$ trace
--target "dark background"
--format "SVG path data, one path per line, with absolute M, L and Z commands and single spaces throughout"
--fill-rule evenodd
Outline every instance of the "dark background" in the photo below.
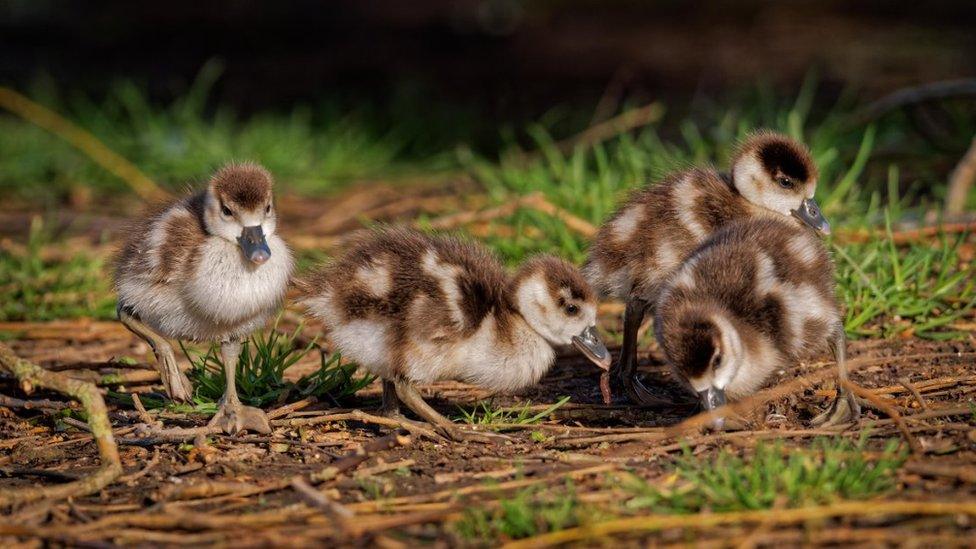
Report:
M 62 2 L 51 0 L 9 0 L 0 2 L 0 82 L 23 89 L 44 76 L 60 86 L 97 97 L 115 78 L 133 78 L 149 89 L 152 98 L 164 101 L 183 93 L 206 60 L 219 59 L 225 66 L 213 98 L 245 113 L 329 95 L 383 101 L 406 88 L 434 100 L 475 106 L 488 116 L 508 120 L 532 118 L 557 104 L 595 104 L 607 89 L 635 100 L 650 98 L 682 101 L 759 83 L 792 93 L 812 70 L 826 93 L 852 90 L 868 99 L 914 83 L 976 75 L 976 1 L 907 1 L 686 2 L 461 0 L 370 0 L 343 2 L 258 2 L 219 0 L 148 2 Z

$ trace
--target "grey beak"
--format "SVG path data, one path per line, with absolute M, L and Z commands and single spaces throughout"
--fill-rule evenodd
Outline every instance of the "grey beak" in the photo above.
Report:
M 821 209 L 813 198 L 803 200 L 799 209 L 791 211 L 792 215 L 796 217 L 812 229 L 826 235 L 830 234 L 830 225 L 823 215 Z
M 578 335 L 572 337 L 572 342 L 576 348 L 590 360 L 599 367 L 608 371 L 611 363 L 611 356 L 607 348 L 598 335 L 594 326 L 590 326 L 585 329 Z
M 724 390 L 713 387 L 707 389 L 699 392 L 700 403 L 705 413 L 710 412 L 726 404 L 726 396 Z M 724 418 L 720 417 L 713 420 L 713 426 L 717 429 L 721 429 L 724 425 Z
M 242 234 L 238 239 L 238 243 L 242 249 L 245 256 L 248 260 L 258 265 L 265 263 L 271 257 L 271 252 L 266 240 L 261 225 L 244 227 Z

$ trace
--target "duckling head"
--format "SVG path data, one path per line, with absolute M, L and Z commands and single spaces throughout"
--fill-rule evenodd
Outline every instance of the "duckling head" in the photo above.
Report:
M 818 172 L 809 151 L 805 146 L 782 134 L 764 131 L 754 134 L 741 145 L 732 165 L 732 181 L 737 190 L 751 203 L 786 216 L 793 216 L 816 231 L 829 235 L 830 228 L 814 198 L 817 184 Z
M 254 163 L 228 165 L 216 172 L 209 182 L 205 199 L 204 224 L 208 233 L 239 245 L 244 257 L 255 265 L 263 264 L 272 256 L 266 237 L 276 232 L 276 214 L 272 201 L 272 177 L 266 169 Z
M 562 346 L 572 344 L 599 367 L 608 369 L 612 358 L 596 331 L 596 318 L 597 302 L 595 294 L 577 269 L 564 260 L 551 256 L 541 256 L 532 259 L 524 264 L 512 281 L 516 308 L 529 326 L 551 344 Z
M 685 379 L 698 394 L 702 408 L 707 412 L 726 404 L 726 390 L 739 374 L 744 362 L 744 349 L 741 334 L 730 320 L 720 313 L 700 314 L 689 312 L 681 321 L 679 336 L 666 341 L 668 355 L 678 374 Z

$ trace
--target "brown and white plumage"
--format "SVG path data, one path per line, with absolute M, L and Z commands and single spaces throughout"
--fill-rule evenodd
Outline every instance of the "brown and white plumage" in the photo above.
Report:
M 825 246 L 813 231 L 784 219 L 764 218 L 731 223 L 707 239 L 664 283 L 656 304 L 655 329 L 657 340 L 673 370 L 699 394 L 706 410 L 725 403 L 725 396 L 740 398 L 758 390 L 773 372 L 834 349 L 842 376 L 847 376 L 844 361 L 845 338 L 841 310 L 837 300 L 833 265 Z M 848 406 L 842 410 L 832 409 L 817 421 L 835 423 L 851 419 L 859 410 L 851 395 L 846 394 L 837 406 Z
M 769 132 L 759 132 L 743 143 L 734 158 L 730 176 L 712 169 L 698 168 L 671 175 L 659 183 L 636 192 L 603 224 L 591 246 L 583 272 L 589 281 L 603 296 L 619 298 L 627 302 L 624 324 L 624 341 L 621 356 L 615 371 L 616 382 L 623 384 L 630 398 L 637 402 L 654 402 L 653 398 L 635 377 L 637 333 L 648 309 L 652 307 L 664 281 L 702 241 L 731 221 L 767 217 L 788 220 L 791 224 L 805 223 L 825 232 L 829 229 L 813 199 L 817 181 L 817 170 L 806 147 L 785 136 Z
M 277 220 L 272 201 L 272 179 L 268 172 L 254 163 L 225 166 L 214 175 L 205 189 L 159 208 L 134 224 L 117 260 L 115 279 L 120 320 L 152 345 L 166 390 L 173 399 L 186 401 L 192 399 L 192 387 L 178 368 L 171 348 L 165 338 L 220 342 L 229 374 L 225 405 L 239 405 L 232 380 L 242 340 L 269 321 L 281 305 L 292 268 L 292 258 L 286 245 L 276 233 Z
M 497 391 L 513 391 L 537 382 L 550 367 L 555 357 L 552 346 L 573 343 L 608 366 L 609 355 L 595 336 L 596 299 L 592 291 L 576 269 L 564 261 L 548 255 L 531 259 L 513 276 L 508 276 L 499 261 L 483 246 L 455 237 L 428 235 L 406 228 L 386 228 L 362 233 L 340 258 L 309 275 L 303 282 L 303 302 L 311 314 L 322 319 L 336 348 L 345 356 L 384 380 L 384 408 L 393 410 L 396 397 L 451 436 L 459 435 L 448 420 L 428 408 L 411 385 L 442 380 L 459 380 Z

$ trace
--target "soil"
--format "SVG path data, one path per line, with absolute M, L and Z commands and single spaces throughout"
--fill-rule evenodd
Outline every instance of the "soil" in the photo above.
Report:
M 501 427 L 508 440 L 495 444 L 457 443 L 415 435 L 393 441 L 391 427 L 355 418 L 296 427 L 284 423 L 378 407 L 380 388 L 377 382 L 340 404 L 311 402 L 270 411 L 277 418 L 272 435 L 213 436 L 210 444 L 147 443 L 136 428 L 143 422 L 136 410 L 109 402 L 110 416 L 120 447 L 125 476 L 99 493 L 66 501 L 45 501 L 7 510 L 0 522 L 0 541 L 4 546 L 206 545 L 260 546 L 321 544 L 344 546 L 456 546 L 482 543 L 459 534 L 456 524 L 468 508 L 491 507 L 524 486 L 561 487 L 572 478 L 579 501 L 607 509 L 627 498 L 615 476 L 625 470 L 656 484 L 668 480 L 675 458 L 687 448 L 704 461 L 723 451 L 748 452 L 761 440 L 779 439 L 786 448 L 809 446 L 811 437 L 832 434 L 809 428 L 809 420 L 831 401 L 837 387 L 830 363 L 810 363 L 777 373 L 760 394 L 736 407 L 738 429 L 707 433 L 686 420 L 695 410 L 683 388 L 672 378 L 650 344 L 640 365 L 647 384 L 677 403 L 669 409 L 647 410 L 629 406 L 617 395 L 612 405 L 602 405 L 599 370 L 571 351 L 564 352 L 541 383 L 516 395 L 493 395 L 460 383 L 441 383 L 422 389 L 430 405 L 450 417 L 488 398 L 494 408 L 529 406 L 539 412 L 567 395 L 571 399 L 540 424 Z M 960 341 L 930 341 L 913 338 L 854 341 L 849 346 L 855 384 L 869 390 L 888 410 L 866 408 L 859 423 L 837 432 L 849 438 L 868 437 L 868 449 L 879 450 L 890 440 L 905 439 L 916 448 L 898 474 L 897 485 L 884 501 L 973 502 L 976 497 L 976 330 Z M 905 543 L 974 546 L 976 533 L 970 514 L 908 514 L 714 526 L 672 527 L 617 535 L 628 544 L 776 545 L 789 544 L 901 545 Z M 12 349 L 21 357 L 113 389 L 141 393 L 161 391 L 149 348 L 117 323 L 81 319 L 45 323 L 11 322 L 0 324 Z M 56 409 L 30 409 L 13 404 L 0 408 L 0 489 L 58 483 L 91 473 L 98 467 L 98 452 L 89 433 Z M 304 491 L 330 465 L 344 464 L 367 444 L 392 439 L 392 447 L 365 455 L 366 459 Z M 27 397 L 11 379 L 0 379 L 0 394 L 17 399 L 67 401 L 61 394 L 37 392 Z M 205 417 L 169 412 L 157 416 L 167 426 L 204 425 Z M 603 327 L 619 326 L 618 306 L 603 307 Z M 288 373 L 296 377 L 319 363 L 310 355 Z M 293 327 L 298 313 L 287 312 L 282 329 Z M 137 357 L 137 365 L 114 361 L 122 355 Z M 317 335 L 313 323 L 303 331 L 305 338 Z

